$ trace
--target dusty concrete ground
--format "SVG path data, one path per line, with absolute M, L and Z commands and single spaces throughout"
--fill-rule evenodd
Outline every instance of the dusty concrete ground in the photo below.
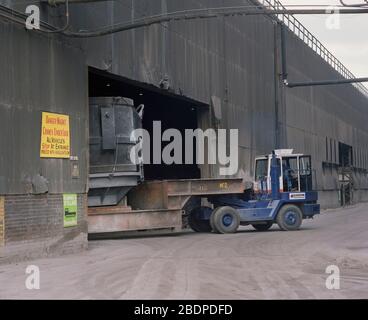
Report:
M 90 242 L 89 250 L 83 254 L 46 259 L 12 265 L 0 266 L 0 298 L 12 298 L 33 299 L 46 298 L 57 299 L 61 298 L 84 299 L 94 298 L 131 299 L 276 299 L 353 298 L 368 298 L 368 204 L 361 204 L 350 208 L 327 211 L 313 220 L 304 221 L 302 231 L 292 232 L 281 232 L 276 225 L 270 232 L 254 232 L 250 226 L 233 235 L 202 234 L 188 233 L 173 236 L 97 241 Z M 30 263 L 39 266 L 41 274 L 41 290 L 26 290 L 25 285 L 25 269 Z M 325 272 L 327 265 L 337 265 L 341 272 L 341 290 L 326 290 L 325 281 L 328 276 Z

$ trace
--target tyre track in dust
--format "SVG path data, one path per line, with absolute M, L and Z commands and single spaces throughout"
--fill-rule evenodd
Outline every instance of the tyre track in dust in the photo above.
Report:
M 143 262 L 135 276 L 130 288 L 120 297 L 124 299 L 134 299 L 138 298 L 143 299 L 164 299 L 169 297 L 172 287 L 188 288 L 188 271 L 186 266 L 187 262 L 182 266 L 179 262 L 184 261 L 180 257 L 187 248 L 195 247 L 198 243 L 198 236 L 201 237 L 202 235 L 189 234 L 191 235 L 184 235 L 172 238 L 170 245 L 160 249 L 152 254 Z M 160 243 L 162 242 L 162 238 L 154 239 Z M 177 285 L 176 281 L 180 282 Z M 179 277 L 177 275 L 179 271 Z
M 86 267 L 85 273 L 78 280 L 76 284 L 79 288 L 81 292 L 93 292 L 92 297 L 98 299 L 119 299 L 131 286 L 133 277 L 137 271 L 137 266 L 141 265 L 151 251 L 156 249 L 155 244 L 143 242 L 139 239 L 124 239 L 126 240 L 96 241 L 93 245 L 92 253 L 96 258 L 90 259 L 90 263 Z M 104 257 L 100 258 L 101 254 Z M 120 244 L 118 247 L 116 244 Z

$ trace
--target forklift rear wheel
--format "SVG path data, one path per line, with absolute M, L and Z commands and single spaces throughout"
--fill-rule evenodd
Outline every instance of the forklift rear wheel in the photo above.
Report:
M 277 216 L 277 222 L 280 228 L 281 229 L 285 231 L 294 231 L 299 229 L 302 223 L 302 213 L 299 207 L 298 207 L 294 205 L 284 205 L 280 210 Z
M 219 207 L 214 210 L 211 216 L 211 225 L 214 231 L 215 232 L 224 234 L 229 233 L 235 233 L 237 230 L 240 224 L 240 218 L 239 214 L 237 210 L 231 207 L 226 206 L 224 207 Z
M 270 229 L 272 227 L 273 223 L 274 222 L 266 222 L 268 223 L 258 224 L 252 224 L 253 228 L 257 230 L 258 231 L 266 231 Z
M 209 220 L 205 220 L 201 219 L 203 216 L 204 211 L 210 211 L 208 215 L 210 215 L 212 211 L 212 209 L 213 208 L 201 206 L 203 207 L 197 207 L 191 210 L 191 211 L 188 217 L 188 222 L 190 227 L 196 232 L 211 232 L 212 228 L 211 228 Z

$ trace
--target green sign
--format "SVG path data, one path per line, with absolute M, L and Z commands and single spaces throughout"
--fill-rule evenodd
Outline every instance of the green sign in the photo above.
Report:
M 63 195 L 64 219 L 64 227 L 69 227 L 76 226 L 77 224 L 77 194 L 65 194 Z

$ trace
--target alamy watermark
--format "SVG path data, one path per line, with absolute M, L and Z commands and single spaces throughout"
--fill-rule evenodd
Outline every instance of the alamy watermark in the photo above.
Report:
M 39 30 L 40 28 L 40 10 L 38 6 L 36 5 L 28 5 L 26 8 L 25 13 L 29 15 L 28 16 L 26 20 L 25 25 L 28 30 L 32 30 L 34 29 Z
M 238 173 L 238 146 L 239 134 L 238 129 L 217 129 L 219 130 L 209 129 L 205 130 L 199 129 L 184 129 L 184 137 L 182 132 L 173 128 L 162 131 L 161 121 L 153 121 L 152 138 L 148 131 L 144 129 L 137 129 L 132 132 L 130 139 L 133 142 L 139 142 L 131 149 L 130 156 L 131 162 L 135 164 L 164 164 L 168 165 L 177 164 L 195 164 L 199 165 L 208 164 L 212 165 L 219 164 L 219 176 L 229 176 Z M 162 148 L 163 141 L 168 143 Z
M 325 282 L 326 288 L 329 290 L 339 290 L 340 288 L 340 270 L 338 266 L 334 265 L 330 265 L 325 269 L 326 274 L 329 274 Z
M 26 274 L 25 287 L 29 290 L 39 290 L 40 288 L 40 270 L 38 266 L 34 265 L 28 265 L 25 272 Z

